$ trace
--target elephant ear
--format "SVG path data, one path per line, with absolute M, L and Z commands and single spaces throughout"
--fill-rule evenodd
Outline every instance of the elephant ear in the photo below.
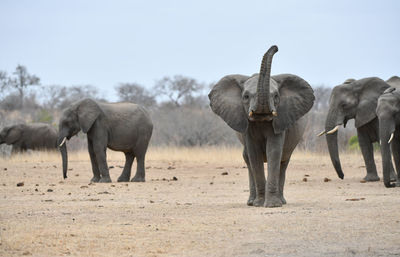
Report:
M 20 125 L 17 125 L 9 127 L 5 138 L 5 142 L 8 144 L 13 144 L 21 138 L 23 130 L 22 129 Z
M 229 75 L 224 77 L 215 85 L 211 91 L 208 96 L 210 100 L 210 104 L 212 111 L 222 118 L 231 128 L 238 132 L 243 133 L 247 130 L 248 124 L 248 120 L 244 108 L 242 104 L 242 99 L 243 83 L 250 77 L 241 75 Z
M 102 112 L 102 111 L 100 107 L 94 100 L 90 99 L 85 99 L 78 103 L 77 109 L 78 121 L 81 128 L 84 133 L 87 133 L 90 129 L 98 117 Z
M 357 107 L 355 119 L 355 127 L 358 128 L 366 124 L 372 120 L 377 117 L 376 112 L 377 105 L 379 96 L 387 89 L 389 88 L 389 85 L 384 81 L 378 78 L 367 78 L 365 79 L 358 80 L 353 83 L 355 90 L 359 92 L 359 103 Z
M 271 77 L 278 83 L 280 98 L 279 104 L 277 108 L 277 116 L 273 120 L 273 124 L 274 132 L 277 134 L 281 133 L 287 129 L 295 123 L 295 122 L 309 111 L 313 105 L 315 99 L 313 90 L 309 84 L 303 79 L 295 75 L 287 74 L 282 74 Z

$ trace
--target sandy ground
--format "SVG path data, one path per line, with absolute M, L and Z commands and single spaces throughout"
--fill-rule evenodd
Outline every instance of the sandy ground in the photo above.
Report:
M 69 178 L 62 180 L 61 161 L 58 154 L 29 154 L 0 160 L 0 256 L 400 256 L 400 188 L 385 189 L 382 182 L 359 183 L 365 172 L 361 156 L 356 154 L 341 155 L 346 179 L 338 179 L 327 156 L 298 153 L 293 157 L 288 169 L 285 191 L 288 204 L 281 208 L 266 209 L 246 206 L 248 195 L 248 183 L 247 172 L 239 149 L 164 149 L 149 151 L 147 162 L 146 183 L 88 184 L 92 174 L 87 152 L 71 155 Z M 114 182 L 120 174 L 124 163 L 122 154 L 109 152 L 109 166 L 115 166 L 110 171 Z M 378 168 L 381 173 L 380 159 L 376 158 Z M 18 182 L 23 182 L 25 186 L 17 187 Z M 323 182 L 326 177 L 332 181 Z

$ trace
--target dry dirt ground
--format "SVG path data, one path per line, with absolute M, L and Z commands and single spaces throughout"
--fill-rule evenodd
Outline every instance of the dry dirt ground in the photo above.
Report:
M 345 174 L 345 180 L 338 179 L 327 156 L 296 152 L 288 168 L 285 193 L 288 204 L 281 208 L 266 209 L 246 206 L 248 195 L 248 179 L 240 149 L 183 149 L 165 148 L 149 150 L 147 161 L 146 183 L 88 184 L 92 174 L 88 154 L 84 152 L 70 155 L 68 179 L 62 180 L 61 161 L 57 153 L 33 153 L 0 160 L 0 256 L 322 256 L 400 256 L 400 188 L 385 189 L 382 182 L 359 183 L 365 172 L 360 154 L 341 155 Z M 110 171 L 113 181 L 117 179 L 124 163 L 123 154 L 109 151 L 109 166 L 115 166 Z M 377 158 L 377 165 L 381 174 L 381 160 Z M 18 182 L 24 182 L 23 186 L 17 187 Z

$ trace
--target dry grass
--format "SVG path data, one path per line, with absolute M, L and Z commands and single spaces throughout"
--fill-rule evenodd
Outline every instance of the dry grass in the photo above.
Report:
M 386 189 L 381 182 L 373 183 L 360 183 L 360 179 L 366 174 L 361 154 L 342 154 L 341 158 L 346 180 L 338 179 L 327 155 L 299 152 L 294 153 L 288 169 L 285 191 L 288 204 L 281 208 L 269 209 L 245 206 L 248 195 L 248 179 L 239 148 L 172 148 L 150 148 L 147 156 L 146 183 L 87 184 L 92 176 L 88 152 L 70 153 L 69 178 L 62 181 L 60 165 L 61 158 L 58 152 L 23 154 L 0 160 L 0 256 L 196 256 L 379 256 L 400 255 L 399 237 L 400 221 L 398 210 L 400 203 L 400 188 Z M 123 153 L 108 151 L 108 163 L 115 167 L 109 171 L 114 182 L 119 175 L 124 161 Z M 16 183 L 24 181 L 24 186 L 17 188 Z M 380 158 L 376 157 L 377 165 L 380 173 Z

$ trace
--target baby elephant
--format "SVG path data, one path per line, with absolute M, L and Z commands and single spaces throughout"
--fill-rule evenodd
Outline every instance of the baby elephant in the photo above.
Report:
M 48 124 L 42 123 L 33 123 L 31 124 L 20 124 L 4 127 L 0 133 L 0 144 L 6 143 L 8 145 L 12 145 L 12 154 L 25 151 L 29 149 L 34 150 L 57 150 L 57 132 L 55 128 Z
M 92 165 L 93 177 L 90 182 L 111 182 L 106 157 L 106 151 L 107 147 L 116 151 L 121 151 L 125 153 L 126 160 L 124 168 L 117 182 L 124 182 L 129 181 L 131 173 L 131 169 L 134 158 L 137 157 L 137 173 L 131 181 L 136 182 L 145 182 L 145 156 L 152 133 L 153 125 L 149 116 L 143 108 L 135 104 L 126 102 L 114 103 L 103 103 L 97 102 L 91 99 L 84 99 L 73 104 L 68 108 L 64 110 L 59 122 L 59 130 L 58 143 L 61 152 L 63 164 L 63 177 L 67 178 L 67 151 L 65 141 L 75 135 L 81 130 L 87 134 L 88 148 Z

